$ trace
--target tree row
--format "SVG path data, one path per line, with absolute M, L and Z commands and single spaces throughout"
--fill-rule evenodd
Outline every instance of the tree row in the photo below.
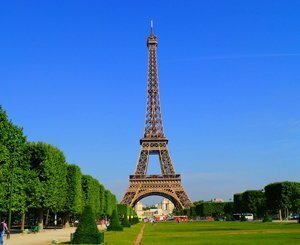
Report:
M 197 217 L 206 217 L 210 216 L 216 218 L 226 218 L 228 220 L 232 220 L 234 214 L 239 214 L 252 213 L 255 219 L 263 219 L 270 220 L 273 218 L 278 218 L 279 220 L 286 219 L 292 214 L 300 214 L 300 182 L 292 182 L 286 181 L 284 182 L 271 183 L 265 186 L 263 190 L 248 190 L 242 193 L 236 193 L 233 197 L 233 202 L 207 202 L 201 201 L 195 202 L 193 207 L 181 211 L 175 210 L 174 213 L 187 215 L 194 218 Z
M 9 120 L 5 111 L 0 107 L 0 184 L 1 188 L 0 197 L 0 216 L 8 216 L 11 209 L 14 221 L 21 223 L 22 230 L 26 224 L 37 225 L 41 228 L 45 225 L 54 220 L 59 221 L 64 225 L 68 225 L 70 220 L 74 221 L 87 205 L 91 207 L 97 218 L 111 215 L 117 204 L 116 197 L 108 190 L 96 179 L 89 175 L 82 174 L 81 169 L 76 165 L 67 163 L 63 152 L 55 146 L 41 142 L 28 142 L 21 128 L 15 125 Z

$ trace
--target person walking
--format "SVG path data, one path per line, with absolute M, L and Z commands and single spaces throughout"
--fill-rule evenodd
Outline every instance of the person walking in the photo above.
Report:
M 6 221 L 5 219 L 2 219 L 0 225 L 0 245 L 3 245 L 4 243 L 4 237 L 5 233 L 9 234 L 9 231 L 7 226 Z

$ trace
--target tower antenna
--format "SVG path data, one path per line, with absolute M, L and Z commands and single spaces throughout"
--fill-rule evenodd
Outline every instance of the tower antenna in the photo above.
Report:
M 153 20 L 151 18 L 150 24 L 151 30 L 151 34 L 153 34 Z

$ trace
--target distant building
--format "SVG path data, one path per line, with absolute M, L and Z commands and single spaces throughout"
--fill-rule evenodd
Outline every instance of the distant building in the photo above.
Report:
M 170 199 L 164 198 L 161 203 L 156 204 L 158 209 L 161 209 L 163 214 L 166 215 L 171 214 L 173 211 L 175 207 L 174 208 L 174 204 L 169 200 Z
M 160 203 L 153 205 L 157 208 L 152 208 L 145 210 L 145 207 L 147 207 L 140 202 L 138 202 L 134 208 L 136 212 L 139 217 L 147 218 L 151 218 L 161 216 L 167 216 L 173 212 L 174 208 L 175 208 L 173 203 L 169 200 L 165 198 Z
M 211 202 L 216 203 L 222 203 L 225 201 L 223 199 L 219 198 L 213 198 L 211 201 Z
M 137 203 L 134 208 L 137 215 L 138 216 L 143 216 L 144 212 L 143 207 L 145 207 L 141 202 L 137 202 Z

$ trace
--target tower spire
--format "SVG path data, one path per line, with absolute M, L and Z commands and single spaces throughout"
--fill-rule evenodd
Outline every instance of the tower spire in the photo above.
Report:
M 150 32 L 151 36 L 153 33 L 153 20 L 151 18 L 150 25 L 151 30 L 150 28 L 151 31 Z
M 144 138 L 164 138 L 164 133 L 161 114 L 160 101 L 159 90 L 158 77 L 157 58 L 156 51 L 158 43 L 157 37 L 153 33 L 153 23 L 151 19 L 151 34 L 147 37 L 148 57 L 148 84 L 147 95 L 146 114 L 146 118 L 144 134 Z

